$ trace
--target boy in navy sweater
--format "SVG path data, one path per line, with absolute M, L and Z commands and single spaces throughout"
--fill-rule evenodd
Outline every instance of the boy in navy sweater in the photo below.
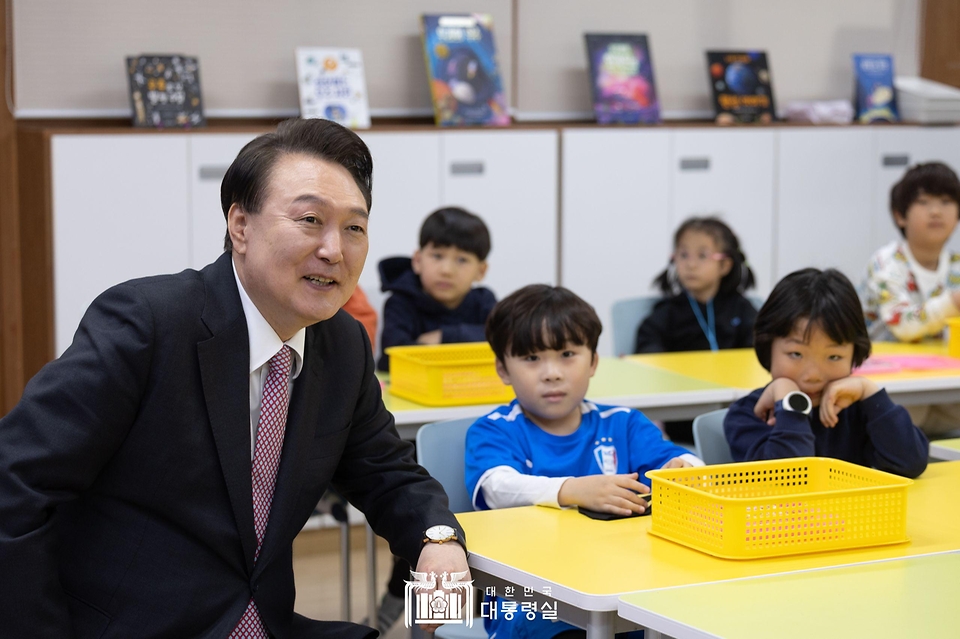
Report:
M 420 247 L 411 258 L 395 257 L 382 260 L 379 267 L 383 292 L 392 292 L 384 306 L 381 348 L 403 345 L 472 342 L 484 340 L 484 323 L 497 300 L 491 291 L 474 285 L 483 280 L 487 267 L 486 259 L 491 247 L 489 231 L 481 218 L 460 208 L 450 207 L 437 210 L 426 218 L 420 230 Z M 389 370 L 389 358 L 384 352 L 377 363 L 380 370 Z
M 869 355 L 871 346 L 856 290 L 845 276 L 833 269 L 822 271 L 811 268 L 792 273 L 779 282 L 758 314 L 755 325 L 755 348 L 759 362 L 772 374 L 773 382 L 732 404 L 723 425 L 734 460 L 743 461 L 809 456 L 832 457 L 912 478 L 920 475 L 927 467 L 928 441 L 904 408 L 893 403 L 884 389 L 868 378 L 850 375 Z

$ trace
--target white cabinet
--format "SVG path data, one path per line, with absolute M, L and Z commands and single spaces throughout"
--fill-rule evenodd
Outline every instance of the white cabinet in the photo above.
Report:
M 852 127 L 819 129 L 805 127 L 783 130 L 779 133 L 778 206 L 776 244 L 776 279 L 805 267 L 838 268 L 857 285 L 864 274 L 869 257 L 875 249 L 872 230 L 875 214 L 871 196 L 874 172 L 870 160 L 873 150 L 873 129 Z
M 712 130 L 691 129 L 674 131 L 671 164 L 672 217 L 674 230 L 686 219 L 693 216 L 716 215 L 725 221 L 737 236 L 757 279 L 757 292 L 765 296 L 773 285 L 773 232 L 775 149 L 775 132 L 770 129 L 748 130 Z
M 908 168 L 917 164 L 933 161 L 944 162 L 956 171 L 960 171 L 960 127 L 925 127 L 899 126 L 875 130 L 874 152 L 871 161 L 871 166 L 874 172 L 873 206 L 874 211 L 873 246 L 879 247 L 891 241 L 902 237 L 895 225 L 890 210 L 890 190 L 903 176 Z M 960 251 L 960 234 L 955 233 L 949 244 L 956 251 Z
M 442 135 L 441 176 L 441 201 L 444 206 L 460 206 L 482 217 L 490 231 L 492 248 L 488 261 L 489 266 L 484 284 L 500 299 L 527 284 L 538 283 L 557 284 L 557 183 L 558 133 L 549 131 L 497 131 L 447 132 Z
M 374 162 L 372 204 L 369 225 L 369 253 L 359 282 L 373 307 L 381 317 L 385 295 L 381 292 L 378 264 L 382 258 L 399 255 L 410 256 L 418 246 L 420 224 L 426 216 L 441 205 L 440 192 L 440 136 L 439 132 L 395 133 L 379 133 L 361 132 L 362 137 L 370 149 Z
M 602 356 L 613 354 L 611 307 L 614 301 L 623 298 L 658 294 L 650 288 L 651 279 L 666 267 L 672 248 L 670 244 L 674 223 L 670 211 L 669 167 L 670 135 L 669 131 L 618 128 L 609 130 L 571 129 L 563 131 L 562 151 L 561 283 L 594 306 L 604 326 L 598 350 Z
M 246 134 L 190 135 L 190 157 L 189 161 L 190 181 L 190 227 L 189 267 L 199 269 L 214 261 L 222 254 L 226 229 L 226 222 L 221 205 L 220 190 L 222 180 L 228 168 L 239 152 L 256 134 Z
M 55 135 L 51 140 L 53 286 L 54 297 L 55 352 L 58 357 L 70 344 L 83 313 L 96 296 L 112 285 L 132 278 L 182 270 L 189 264 L 188 140 L 186 135 L 131 134 L 127 135 Z

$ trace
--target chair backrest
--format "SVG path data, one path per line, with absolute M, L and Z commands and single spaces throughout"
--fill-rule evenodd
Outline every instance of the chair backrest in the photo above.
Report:
M 467 430 L 476 418 L 463 418 L 426 424 L 419 429 L 416 436 L 417 457 L 418 463 L 428 471 L 430 475 L 440 482 L 448 496 L 450 510 L 455 513 L 473 510 L 472 500 L 466 489 L 465 478 L 465 439 Z
M 656 296 L 648 296 L 619 300 L 612 305 L 612 333 L 615 357 L 632 354 L 635 346 L 637 329 L 641 323 L 652 311 L 657 302 L 663 298 Z
M 697 456 L 707 464 L 716 464 L 729 463 L 734 462 L 723 429 L 723 422 L 728 409 L 721 409 L 700 415 L 693 420 L 693 433 Z
M 758 312 L 766 300 L 762 297 L 754 295 L 749 295 L 745 297 L 754 307 Z

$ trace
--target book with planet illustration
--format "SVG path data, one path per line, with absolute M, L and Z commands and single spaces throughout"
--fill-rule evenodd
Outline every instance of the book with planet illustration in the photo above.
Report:
M 894 84 L 893 61 L 892 56 L 883 54 L 853 54 L 855 84 L 855 93 L 854 102 L 857 121 L 863 123 L 900 121 Z
M 301 114 L 301 118 L 321 118 L 331 120 L 353 129 L 370 129 L 371 123 L 361 50 L 355 49 L 298 47 L 295 51 Z
M 754 122 L 769 123 L 775 119 L 775 105 L 770 72 L 765 51 L 707 51 L 708 72 L 714 100 L 716 121 L 721 124 L 731 124 L 739 122 Z
M 508 125 L 510 121 L 497 63 L 493 32 L 492 17 L 487 14 L 468 14 L 446 15 L 424 14 L 421 19 L 421 32 L 436 124 L 442 126 L 467 125 Z

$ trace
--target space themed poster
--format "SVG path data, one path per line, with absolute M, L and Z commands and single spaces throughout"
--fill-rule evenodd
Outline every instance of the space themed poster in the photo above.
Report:
M 899 120 L 898 108 L 893 80 L 893 56 L 881 54 L 855 54 L 853 57 L 855 81 L 855 100 L 856 118 L 860 123 L 883 122 L 895 122 Z
M 200 87 L 198 58 L 177 55 L 143 54 L 126 58 L 130 97 L 134 126 L 157 128 L 172 127 L 187 128 L 205 125 Z
M 717 123 L 723 124 L 759 122 L 768 123 L 775 119 L 775 106 L 770 72 L 765 51 L 707 51 L 708 72 L 712 89 Z
M 646 34 L 585 34 L 594 109 L 597 122 L 601 124 L 616 123 L 632 124 L 645 123 L 659 123 L 660 112 L 647 38 Z
M 424 14 L 421 19 L 422 37 L 436 123 L 441 126 L 470 125 L 487 125 L 504 126 L 510 123 L 496 59 L 491 16 L 485 14 L 440 15 Z

